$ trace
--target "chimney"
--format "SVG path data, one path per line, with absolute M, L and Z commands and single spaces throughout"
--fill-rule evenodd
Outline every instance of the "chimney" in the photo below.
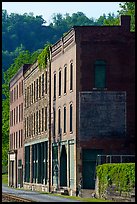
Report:
M 129 15 L 121 15 L 120 20 L 120 22 L 121 28 L 122 26 L 125 30 L 130 31 L 130 26 L 131 16 Z

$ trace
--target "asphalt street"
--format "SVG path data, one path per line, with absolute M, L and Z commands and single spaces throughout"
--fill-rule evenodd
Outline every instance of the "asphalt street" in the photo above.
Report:
M 23 190 L 19 189 L 19 190 L 5 186 L 6 185 L 2 185 L 2 192 L 8 193 L 18 196 L 29 199 L 32 199 L 33 201 L 40 202 L 81 202 L 76 200 L 75 200 L 67 198 L 66 198 L 55 196 L 48 194 L 42 194 L 38 192 L 34 191 Z

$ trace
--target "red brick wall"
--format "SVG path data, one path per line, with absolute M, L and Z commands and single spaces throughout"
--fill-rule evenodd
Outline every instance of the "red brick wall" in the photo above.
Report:
M 129 32 L 129 28 L 124 26 L 107 27 L 85 27 L 83 30 L 79 27 L 76 28 L 76 34 L 78 29 L 81 33 L 77 35 L 77 39 L 78 45 L 77 47 L 80 52 L 80 69 L 79 67 L 80 75 L 80 85 L 77 87 L 80 87 L 78 91 L 93 91 L 94 85 L 94 63 L 96 59 L 101 59 L 106 61 L 106 90 L 111 91 L 126 91 L 127 105 L 126 121 L 127 127 L 127 131 L 126 138 L 123 138 L 123 141 L 118 139 L 110 139 L 106 138 L 100 139 L 91 139 L 91 142 L 85 143 L 80 143 L 84 147 L 97 148 L 104 147 L 108 152 L 111 151 L 120 153 L 125 152 L 125 154 L 130 153 L 134 153 L 134 147 L 135 125 L 135 64 L 135 38 L 134 33 Z

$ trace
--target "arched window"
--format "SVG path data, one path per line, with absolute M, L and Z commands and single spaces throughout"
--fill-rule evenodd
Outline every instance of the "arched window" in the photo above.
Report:
M 66 107 L 64 107 L 64 133 L 66 133 Z
M 71 103 L 70 106 L 70 132 L 72 132 L 72 128 L 73 118 L 73 108 Z
M 95 79 L 94 77 L 95 81 L 94 82 L 95 88 L 105 88 L 106 86 L 106 62 L 103 60 L 96 60 L 95 65 L 94 63 L 95 70 L 94 74 L 95 72 Z
M 70 66 L 70 90 L 73 90 L 73 63 L 71 61 Z

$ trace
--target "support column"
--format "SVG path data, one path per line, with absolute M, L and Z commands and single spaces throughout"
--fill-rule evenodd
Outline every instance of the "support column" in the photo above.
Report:
M 34 182 L 33 181 L 33 172 L 32 174 L 33 169 L 32 166 L 33 168 L 32 157 L 32 145 L 30 145 L 30 183 Z
M 10 186 L 10 154 L 8 152 L 8 186 Z
M 17 153 L 13 153 L 15 154 L 14 167 L 14 187 L 17 187 Z

